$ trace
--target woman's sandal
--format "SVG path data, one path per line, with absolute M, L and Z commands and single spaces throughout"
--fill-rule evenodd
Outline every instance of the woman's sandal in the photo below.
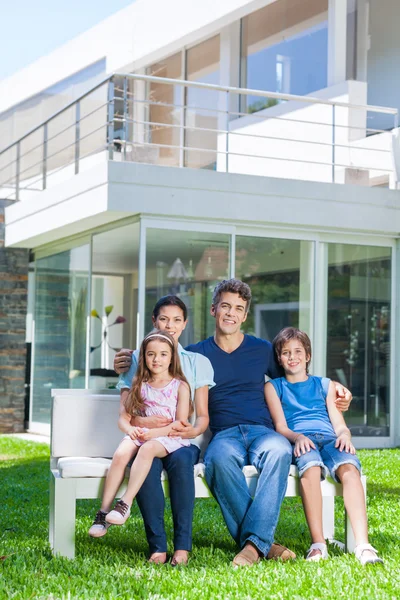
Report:
M 383 561 L 378 555 L 377 550 L 373 546 L 368 543 L 360 544 L 356 547 L 354 551 L 355 555 L 359 562 L 363 565 L 370 564 L 383 563 Z M 372 555 L 364 554 L 368 550 Z
M 327 545 L 323 543 L 312 543 L 307 553 L 306 560 L 309 561 L 316 561 L 325 560 L 329 558 L 329 556 L 327 550 Z M 313 551 L 317 551 L 318 553 L 313 554 Z

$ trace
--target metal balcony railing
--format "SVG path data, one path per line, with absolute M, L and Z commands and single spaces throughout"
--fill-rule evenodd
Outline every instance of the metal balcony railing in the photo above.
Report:
M 132 74 L 114 74 L 0 152 L 0 199 L 25 200 L 41 191 L 55 186 L 105 160 L 139 162 L 166 166 L 208 169 L 225 172 L 315 181 L 396 187 L 397 179 L 393 169 L 392 134 L 398 128 L 398 110 L 390 108 L 355 104 L 338 100 L 229 87 L 196 82 Z

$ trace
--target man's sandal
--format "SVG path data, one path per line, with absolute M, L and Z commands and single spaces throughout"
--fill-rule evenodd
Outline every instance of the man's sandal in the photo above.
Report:
M 354 553 L 359 562 L 363 565 L 370 564 L 375 564 L 384 562 L 378 555 L 377 550 L 373 546 L 368 543 L 360 544 L 355 548 Z
M 296 554 L 294 552 L 280 544 L 276 543 L 273 543 L 270 549 L 266 558 L 273 560 L 280 560 L 285 561 L 292 560 L 296 558 Z
M 253 552 L 247 545 L 233 558 L 232 565 L 235 567 L 248 566 L 252 566 L 260 561 L 260 557 L 255 547 Z
M 323 543 L 312 543 L 307 553 L 306 560 L 309 561 L 315 561 L 325 560 L 329 558 L 327 550 L 327 545 Z

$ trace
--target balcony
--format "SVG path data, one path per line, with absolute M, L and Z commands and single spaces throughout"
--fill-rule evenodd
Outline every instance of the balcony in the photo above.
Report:
M 259 176 L 332 183 L 346 183 L 397 188 L 396 168 L 398 113 L 396 109 L 354 103 L 355 88 L 367 85 L 360 82 L 346 82 L 343 89 L 332 89 L 333 98 L 298 96 L 133 74 L 129 75 L 114 75 L 0 152 L 0 197 L 11 201 L 28 200 L 44 190 L 57 186 L 104 161 L 122 161 L 187 168 L 210 169 L 215 171 Z M 239 110 L 244 104 L 248 107 L 246 113 Z

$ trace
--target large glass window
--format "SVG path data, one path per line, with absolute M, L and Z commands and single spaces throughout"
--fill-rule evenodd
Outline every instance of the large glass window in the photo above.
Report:
M 327 375 L 349 387 L 353 394 L 353 400 L 349 411 L 346 415 L 346 420 L 355 435 L 389 435 L 390 369 L 391 280 L 391 249 L 378 247 L 338 244 L 329 244 L 328 257 L 327 367 Z
M 44 424 L 50 424 L 51 388 L 85 388 L 86 342 L 88 283 L 89 259 L 89 246 L 85 245 L 74 249 L 41 259 L 36 261 L 35 326 L 31 421 Z
M 89 385 L 93 388 L 101 388 L 114 387 L 117 380 L 113 367 L 114 353 L 122 347 L 136 348 L 136 339 L 138 283 L 139 223 L 133 223 L 126 226 L 113 229 L 93 236 L 91 313 L 90 356 L 90 376 Z
M 307 241 L 275 239 L 243 236 L 236 236 L 236 276 L 250 285 L 253 297 L 251 310 L 242 330 L 246 332 L 270 340 L 285 326 L 292 326 L 299 327 L 311 334 L 310 327 L 310 303 L 312 291 L 313 255 L 312 243 Z
M 147 229 L 146 240 L 146 289 L 145 312 L 145 333 L 152 329 L 151 313 L 154 305 L 159 297 L 168 294 L 176 294 L 184 301 L 188 308 L 189 322 L 181 337 L 182 346 L 196 342 L 211 335 L 215 328 L 215 322 L 210 313 L 210 309 L 213 290 L 218 281 L 229 277 L 229 236 L 223 234 L 180 231 L 173 231 L 161 229 Z
M 151 82 L 148 89 L 149 113 L 149 141 L 155 146 L 144 150 L 147 157 L 146 162 L 176 166 L 180 166 L 181 127 L 183 119 L 182 111 L 183 97 L 183 91 L 181 86 Z M 180 52 L 153 65 L 147 69 L 147 75 L 176 79 L 182 79 L 182 53 Z
M 278 0 L 242 19 L 242 40 L 241 85 L 246 88 L 302 95 L 327 87 L 328 7 L 328 0 Z M 266 100 L 249 96 L 244 101 L 248 105 L 242 109 L 253 112 L 275 104 L 276 100 Z
M 218 118 L 219 92 L 190 87 L 186 89 L 185 146 L 192 149 L 185 151 L 185 167 L 215 169 L 217 158 L 217 140 Z M 220 37 L 216 36 L 189 49 L 186 54 L 186 80 L 212 84 L 219 84 L 220 76 Z

